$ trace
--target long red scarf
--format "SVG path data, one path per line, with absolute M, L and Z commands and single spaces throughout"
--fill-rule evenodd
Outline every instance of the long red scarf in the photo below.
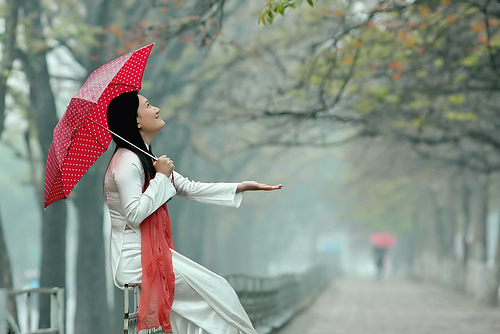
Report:
M 138 323 L 137 330 L 157 328 L 161 326 L 164 333 L 171 333 L 172 331 L 170 320 L 170 314 L 174 296 L 175 278 L 173 271 L 171 248 L 175 250 L 172 235 L 172 227 L 166 203 L 164 204 L 144 220 L 141 224 L 141 250 L 142 272 L 142 284 L 141 293 L 138 311 Z

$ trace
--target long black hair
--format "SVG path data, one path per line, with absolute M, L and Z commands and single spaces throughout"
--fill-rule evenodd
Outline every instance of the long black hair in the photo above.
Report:
M 111 101 L 107 110 L 107 117 L 109 129 L 126 140 L 147 152 L 152 153 L 150 145 L 149 150 L 139 131 L 137 124 L 137 120 L 139 103 L 138 92 L 133 90 L 132 92 L 123 93 Z M 145 174 L 145 179 L 144 188 L 146 188 L 150 180 L 155 176 L 156 172 L 151 158 L 139 150 L 113 134 L 113 140 L 116 145 L 115 153 L 119 147 L 128 149 L 134 152 L 139 158 Z

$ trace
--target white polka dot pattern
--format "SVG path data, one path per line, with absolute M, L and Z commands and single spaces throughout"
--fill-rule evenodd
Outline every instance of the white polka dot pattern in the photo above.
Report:
M 93 122 L 97 122 L 107 128 L 106 110 L 111 100 L 122 93 L 130 91 L 140 91 L 142 77 L 153 43 L 136 51 L 122 56 L 100 67 L 90 75 L 76 96 L 72 98 L 65 112 L 56 126 L 53 135 L 53 142 L 49 150 L 46 166 L 45 183 L 45 207 L 58 200 L 66 198 L 84 174 L 97 159 L 101 155 L 106 151 L 112 139 L 110 133 Z

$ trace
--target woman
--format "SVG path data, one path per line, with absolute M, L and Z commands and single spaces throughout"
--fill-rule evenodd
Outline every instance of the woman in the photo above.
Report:
M 150 156 L 152 139 L 166 125 L 159 115 L 159 109 L 151 105 L 145 97 L 135 92 L 122 94 L 111 101 L 107 113 L 108 123 L 116 145 L 116 149 L 110 161 L 105 178 L 105 192 L 111 218 L 111 261 L 114 284 L 121 289 L 127 283 L 141 283 L 141 296 L 138 313 L 138 330 L 161 327 L 165 333 L 241 333 L 256 334 L 234 291 L 224 279 L 176 252 L 172 240 L 171 225 L 166 202 L 176 194 L 198 202 L 239 207 L 244 190 L 271 190 L 280 189 L 282 185 L 270 186 L 252 181 L 237 183 L 203 183 L 191 181 L 174 171 L 174 162 L 164 155 L 153 161 Z

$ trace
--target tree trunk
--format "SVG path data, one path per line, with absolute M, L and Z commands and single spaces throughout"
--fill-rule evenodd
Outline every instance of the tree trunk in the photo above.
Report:
M 44 37 L 40 15 L 41 11 L 40 0 L 32 0 L 22 2 L 25 14 L 31 21 L 26 26 L 26 38 L 28 44 L 43 45 L 40 49 L 35 52 L 28 51 L 20 55 L 30 86 L 31 119 L 35 119 L 41 148 L 44 157 L 46 157 L 52 141 L 52 133 L 57 122 L 57 118 L 54 95 L 51 89 L 49 72 L 46 59 L 47 53 L 45 48 L 46 42 Z M 66 202 L 52 203 L 42 215 L 42 252 L 40 285 L 46 287 L 58 287 L 65 288 L 66 265 L 65 261 L 66 229 Z M 40 327 L 45 328 L 49 326 L 50 318 L 50 306 L 48 300 L 42 300 L 40 307 Z M 39 188 L 38 197 L 39 201 L 43 204 L 43 190 Z M 45 170 L 43 172 L 42 179 L 44 179 Z
M 3 232 L 3 228 L 1 214 L 0 215 L 0 268 L 2 268 L 0 279 L 0 288 L 12 289 L 13 287 L 12 271 L 11 268 L 9 255 Z M 17 320 L 17 313 L 16 304 L 14 299 L 9 298 L 7 308 L 10 314 Z
M 473 232 L 473 258 L 480 263 L 486 263 L 487 258 L 486 241 L 486 230 L 489 206 L 489 187 L 490 177 L 487 173 L 479 177 L 478 191 L 479 191 L 478 201 L 478 205 L 479 211 L 477 217 L 474 221 Z
M 42 249 L 41 270 L 40 285 L 43 287 L 55 287 L 66 288 L 66 225 L 67 207 L 65 201 L 60 201 L 50 205 L 44 213 L 42 217 Z M 50 324 L 50 301 L 47 299 L 43 299 L 40 304 L 40 328 L 48 328 Z
M 110 318 L 111 325 L 110 327 L 112 328 L 110 333 L 118 333 L 123 330 L 124 310 L 124 292 L 113 285 L 113 290 L 114 306 L 112 310 L 112 314 Z M 132 301 L 130 305 L 134 305 L 133 304 Z M 133 306 L 130 307 L 131 310 Z
M 8 0 L 8 12 L 5 18 L 5 43 L 2 44 L 3 48 L 2 56 L 0 62 L 0 136 L 3 130 L 5 111 L 5 97 L 7 93 L 7 81 L 11 72 L 15 55 L 15 46 L 17 35 L 16 33 L 17 29 L 18 16 L 20 4 L 18 0 Z
M 7 94 L 7 81 L 10 75 L 14 60 L 17 26 L 19 10 L 20 5 L 18 0 L 8 0 L 8 13 L 5 18 L 5 43 L 3 43 L 3 51 L 0 62 L 0 139 L 2 134 L 4 126 L 5 110 L 6 103 L 5 98 Z M 0 278 L 0 288 L 13 289 L 12 269 L 3 231 L 2 218 L 0 213 L 0 268 L 2 268 Z M 9 299 L 8 304 L 8 310 L 17 322 L 17 311 L 16 304 L 14 299 Z
M 450 260 L 454 261 L 456 260 L 455 251 L 455 237 L 457 233 L 458 225 L 457 223 L 458 215 L 457 209 L 455 205 L 455 198 L 451 192 L 448 197 L 450 203 L 448 204 L 446 212 L 447 212 L 447 217 L 446 242 L 447 256 Z
M 434 239 L 433 237 L 435 253 L 438 261 L 442 261 L 446 256 L 447 251 L 446 250 L 446 226 L 445 211 L 444 206 L 439 198 L 440 194 L 436 191 L 430 191 L 431 196 L 432 200 L 432 208 L 434 217 L 433 222 L 433 230 L 431 233 L 435 234 Z
M 103 207 L 104 203 L 103 190 L 103 163 L 99 161 L 90 168 L 75 190 L 75 202 L 79 222 L 77 268 L 77 294 L 76 327 L 76 334 L 97 333 L 109 333 L 111 324 L 109 321 L 111 313 L 108 307 L 105 270 L 105 260 L 103 230 Z
M 446 248 L 446 241 L 445 243 L 446 235 L 446 221 L 444 217 L 445 213 L 444 207 L 440 203 L 435 203 L 434 211 L 435 217 L 435 229 L 437 237 L 437 241 L 438 259 L 443 260 L 446 256 L 447 251 Z
M 500 274 L 500 230 L 499 228 L 498 237 L 498 242 L 497 242 L 493 268 L 491 268 L 488 279 L 487 284 L 488 284 L 489 292 L 485 299 L 487 305 L 495 307 L 498 306 L 499 302 Z
M 492 300 L 491 305 L 496 306 L 498 306 L 499 300 L 499 293 L 498 293 L 500 286 L 500 229 L 499 227 L 498 234 L 498 239 L 495 257 L 494 266 L 494 272 L 493 287 Z
M 476 186 L 477 194 L 475 204 L 477 207 L 477 212 L 474 214 L 473 225 L 471 256 L 468 262 L 467 271 L 467 289 L 476 299 L 485 304 L 490 304 L 490 301 L 492 293 L 491 289 L 493 276 L 492 270 L 487 265 L 487 253 L 486 242 L 487 222 L 489 211 L 489 189 L 490 175 L 486 174 L 480 174 Z
M 464 176 L 463 182 L 462 199 L 462 203 L 463 227 L 463 236 L 462 240 L 463 252 L 463 264 L 465 268 L 470 255 L 470 247 L 469 236 L 471 224 L 471 211 L 470 206 L 471 202 L 471 188 L 467 181 L 467 180 Z
M 117 326 L 121 326 L 121 322 L 115 323 L 111 321 L 113 312 L 108 305 L 103 229 L 103 207 L 105 202 L 103 194 L 103 185 L 104 171 L 109 155 L 105 153 L 89 170 L 83 177 L 74 191 L 79 225 L 77 267 L 77 300 L 75 333 L 80 334 L 117 332 Z M 94 57 L 90 57 L 85 65 L 89 74 L 105 63 L 106 51 L 102 46 L 106 44 L 106 33 L 95 35 L 98 43 L 89 53 Z M 94 26 L 105 27 L 111 22 L 110 15 L 111 1 L 102 1 L 91 8 L 96 10 L 95 15 L 89 18 Z

